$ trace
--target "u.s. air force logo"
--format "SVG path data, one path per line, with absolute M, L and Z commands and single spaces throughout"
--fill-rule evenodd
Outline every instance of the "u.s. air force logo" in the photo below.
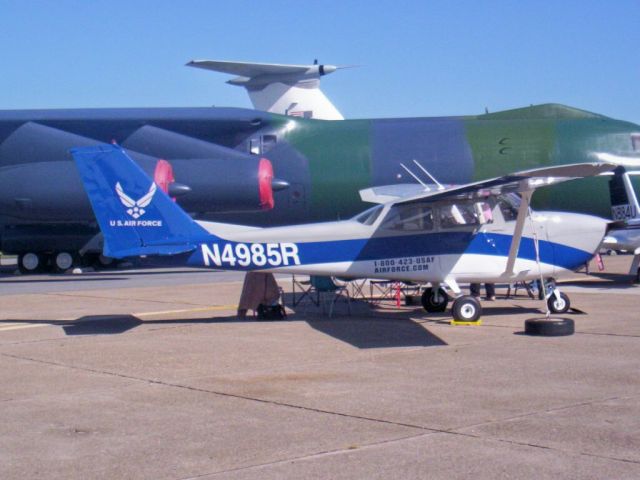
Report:
M 137 219 L 146 213 L 143 207 L 147 207 L 150 203 L 156 191 L 156 184 L 152 181 L 149 191 L 137 201 L 125 194 L 119 182 L 116 185 L 115 190 L 123 205 L 128 208 L 127 213 L 135 219 Z
M 136 220 L 110 220 L 110 226 L 123 227 L 162 227 L 162 220 L 137 220 L 146 213 L 145 208 L 149 206 L 157 189 L 156 183 L 152 182 L 148 192 L 139 199 L 135 200 L 126 194 L 118 181 L 115 187 L 116 192 L 122 204 L 127 208 L 126 213 Z

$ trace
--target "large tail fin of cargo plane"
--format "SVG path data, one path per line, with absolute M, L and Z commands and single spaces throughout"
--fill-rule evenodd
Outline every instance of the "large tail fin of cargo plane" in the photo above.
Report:
M 122 147 L 115 145 L 100 145 L 72 149 L 71 153 L 74 159 L 105 240 L 104 254 L 110 257 L 119 258 L 142 255 L 171 255 L 193 251 L 197 245 L 197 239 L 207 235 L 207 231 L 190 217 L 129 158 Z
M 246 89 L 255 108 L 261 110 L 286 115 L 328 120 L 340 120 L 344 118 L 320 89 L 320 78 L 341 68 L 346 68 L 332 65 L 320 65 L 316 63 L 309 65 L 295 65 L 237 62 L 210 60 L 192 60 L 185 65 L 238 76 L 226 82 L 232 85 L 241 86 Z

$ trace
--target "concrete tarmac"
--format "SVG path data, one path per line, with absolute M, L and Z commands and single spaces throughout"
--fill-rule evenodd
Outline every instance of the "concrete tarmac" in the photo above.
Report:
M 441 479 L 552 478 L 640 478 L 640 290 L 625 273 L 631 257 L 605 257 L 606 272 L 590 277 L 580 275 L 563 289 L 582 313 L 573 313 L 577 334 L 567 337 L 543 338 L 522 335 L 524 319 L 540 316 L 541 303 L 523 296 L 486 303 L 482 326 L 450 326 L 448 314 L 427 314 L 417 307 L 396 307 L 392 301 L 375 306 L 355 301 L 351 317 L 342 303 L 331 320 L 315 308 L 299 309 L 282 322 L 237 321 L 234 310 L 241 288 L 241 276 L 181 270 L 31 277 L 0 275 L 0 479 L 173 479 L 428 478 Z M 279 276 L 279 284 L 290 293 L 290 280 Z

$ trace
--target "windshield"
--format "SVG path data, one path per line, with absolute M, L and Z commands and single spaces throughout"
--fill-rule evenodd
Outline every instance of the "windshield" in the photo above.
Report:
M 353 219 L 365 225 L 372 225 L 376 221 L 383 209 L 383 205 L 377 205 L 357 215 Z

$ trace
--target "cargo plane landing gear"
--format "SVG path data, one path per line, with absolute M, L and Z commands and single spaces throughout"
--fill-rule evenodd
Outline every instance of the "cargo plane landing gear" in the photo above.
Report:
M 18 255 L 18 267 L 20 272 L 24 274 L 29 274 L 36 273 L 42 270 L 46 264 L 46 260 L 43 254 L 36 253 L 32 252 L 27 252 Z
M 97 270 L 102 270 L 111 268 L 116 265 L 116 261 L 112 258 L 103 256 L 102 254 L 89 254 L 81 255 L 77 252 L 69 251 L 55 251 L 51 253 L 37 252 L 23 252 L 18 255 L 18 269 L 23 274 L 33 274 L 45 272 L 63 273 L 75 267 L 82 266 L 89 266 Z

